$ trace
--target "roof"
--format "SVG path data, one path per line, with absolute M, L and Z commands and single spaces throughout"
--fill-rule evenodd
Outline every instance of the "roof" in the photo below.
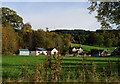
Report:
M 19 51 L 30 51 L 27 49 L 19 49 Z
M 101 53 L 105 50 L 97 50 L 96 53 L 100 53 L 99 52 Z
M 48 49 L 47 50 L 47 51 L 51 51 L 55 48 L 50 48 Z
M 105 50 L 95 50 L 91 53 L 98 54 L 96 53 L 101 53 Z
M 82 48 L 80 49 L 84 49 L 80 46 L 74 46 L 76 47 L 72 47 L 72 50 L 74 48 L 78 49 Z
M 37 47 L 35 47 L 35 52 L 36 50 L 41 51 L 46 51 L 46 49 Z
M 41 51 L 45 51 L 47 49 L 41 48 L 36 48 Z

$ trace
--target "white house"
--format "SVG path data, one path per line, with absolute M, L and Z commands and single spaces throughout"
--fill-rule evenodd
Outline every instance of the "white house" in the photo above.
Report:
M 72 50 L 72 52 L 82 53 L 83 52 L 83 48 L 81 47 L 74 47 Z
M 35 48 L 35 50 L 31 50 L 30 53 L 30 55 L 38 55 L 36 56 L 41 55 L 47 55 L 47 50 L 43 48 Z
M 48 54 L 49 55 L 57 55 L 58 54 L 58 50 L 55 48 L 49 48 L 48 50 L 47 48 Z
M 72 46 L 69 48 L 69 52 L 70 54 L 74 53 L 78 53 L 79 54 L 83 52 L 83 48 L 81 46 L 77 47 L 79 46 L 73 47 Z

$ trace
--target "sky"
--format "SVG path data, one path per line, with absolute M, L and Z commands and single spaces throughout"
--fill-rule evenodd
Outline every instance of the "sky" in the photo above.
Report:
M 8 7 L 13 10 L 17 12 L 17 14 L 23 18 L 23 22 L 26 23 L 30 23 L 32 25 L 32 29 L 37 30 L 37 29 L 41 29 L 46 30 L 46 26 L 47 28 L 48 26 L 49 30 L 64 29 L 72 29 L 70 30 L 76 29 L 80 29 L 94 31 L 101 28 L 100 24 L 95 17 L 96 14 L 97 16 L 97 12 L 93 12 L 92 14 L 89 14 L 89 10 L 87 9 L 90 5 L 90 3 L 88 2 L 2 2 L 2 7 Z

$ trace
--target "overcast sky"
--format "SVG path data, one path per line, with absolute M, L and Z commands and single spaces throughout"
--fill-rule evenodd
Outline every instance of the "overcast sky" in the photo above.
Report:
M 42 29 L 46 30 L 46 27 L 50 28 L 49 29 L 49 30 L 62 29 L 79 29 L 95 31 L 95 30 L 100 28 L 100 24 L 95 17 L 95 16 L 97 13 L 95 12 L 91 14 L 89 14 L 89 10 L 87 9 L 90 5 L 90 3 L 86 2 L 2 2 L 2 7 L 9 7 L 11 9 L 15 10 L 19 16 L 20 15 L 23 19 L 24 23 L 25 23 L 29 22 L 32 25 L 32 29 L 36 30 L 38 29 Z

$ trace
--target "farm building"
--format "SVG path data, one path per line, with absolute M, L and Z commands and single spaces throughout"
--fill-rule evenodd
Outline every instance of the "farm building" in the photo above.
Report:
M 58 54 L 58 50 L 55 48 L 49 48 L 48 50 L 47 48 L 48 54 L 49 55 L 57 55 Z
M 30 51 L 30 55 L 47 55 L 47 50 L 43 48 L 40 48 L 36 47 L 35 49 Z
M 78 46 L 74 47 L 70 46 L 69 51 L 70 54 L 77 53 L 79 54 L 83 52 L 83 48 L 80 46 Z
M 30 55 L 34 55 L 35 57 L 36 53 L 36 50 L 34 49 L 35 50 L 30 50 Z
M 91 55 L 94 56 L 110 56 L 112 54 L 108 51 L 110 50 L 100 50 L 92 49 L 91 51 Z
M 19 49 L 19 55 L 29 55 L 29 50 L 27 49 Z

